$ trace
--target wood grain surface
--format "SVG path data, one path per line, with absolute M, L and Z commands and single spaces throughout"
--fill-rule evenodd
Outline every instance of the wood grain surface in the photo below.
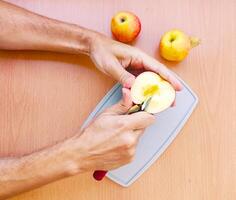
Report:
M 19 0 L 11 0 L 11 2 L 46 16 L 78 24 L 104 33 L 110 36 L 110 19 L 115 12 L 122 10 L 132 11 L 138 15 L 142 22 L 142 30 L 140 36 L 134 45 L 139 47 L 167 65 L 189 84 L 199 97 L 199 105 L 179 135 L 168 149 L 160 158 L 141 178 L 128 188 L 123 188 L 107 179 L 99 184 L 92 179 L 91 172 L 62 180 L 12 198 L 12 200 L 62 200 L 66 199 L 75 200 L 129 200 L 231 200 L 236 199 L 236 56 L 236 35 L 235 22 L 236 4 L 234 0 L 175 0 L 148 0 L 142 1 L 128 0 L 39 0 L 35 1 Z M 67 55 L 41 52 L 16 52 L 0 51 L 0 156 L 21 155 L 32 152 L 53 144 L 73 135 L 99 101 L 112 86 L 115 82 L 97 71 L 90 60 L 84 56 Z M 202 39 L 202 44 L 193 50 L 185 61 L 178 64 L 172 64 L 164 61 L 158 56 L 157 49 L 160 38 L 163 33 L 171 28 L 179 28 L 190 34 L 198 36 Z

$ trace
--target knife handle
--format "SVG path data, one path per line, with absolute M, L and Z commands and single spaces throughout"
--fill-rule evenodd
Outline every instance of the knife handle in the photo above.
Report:
M 96 170 L 95 172 L 94 170 L 93 176 L 95 180 L 100 181 L 103 179 L 108 171 L 100 170 Z
M 95 180 L 100 181 L 103 179 L 108 171 L 102 170 L 96 170 L 95 172 L 94 170 L 93 176 Z M 128 110 L 127 114 L 130 114 L 140 111 L 140 107 L 139 105 L 135 105 L 133 106 Z

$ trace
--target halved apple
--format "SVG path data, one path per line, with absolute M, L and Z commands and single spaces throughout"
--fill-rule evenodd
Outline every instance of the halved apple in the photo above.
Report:
M 176 92 L 175 91 L 171 84 L 163 79 L 157 74 L 153 72 L 148 71 L 142 73 L 138 76 L 136 78 L 134 83 L 131 88 L 131 96 L 133 103 L 137 104 L 141 104 L 142 103 L 148 98 L 152 96 L 151 100 L 145 110 L 146 112 L 153 113 L 158 113 L 166 109 L 171 106 L 175 99 Z

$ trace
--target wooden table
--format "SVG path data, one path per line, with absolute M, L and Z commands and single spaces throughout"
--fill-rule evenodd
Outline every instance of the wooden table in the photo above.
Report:
M 110 19 L 115 12 L 122 10 L 132 11 L 138 15 L 142 22 L 142 31 L 140 37 L 134 45 L 139 47 L 163 62 L 157 54 L 158 43 L 162 34 L 166 31 L 176 27 L 201 38 L 203 43 L 193 50 L 186 60 L 178 64 L 165 63 L 187 82 L 198 95 L 200 100 L 199 105 L 179 135 L 167 150 L 153 166 L 136 182 L 130 188 L 123 188 L 106 179 L 101 184 L 94 181 L 89 173 L 62 180 L 18 196 L 11 200 L 61 200 L 68 199 L 91 200 L 95 199 L 108 200 L 154 200 L 158 199 L 171 200 L 232 200 L 236 198 L 236 69 L 235 4 L 234 0 L 180 0 L 176 1 L 166 0 L 150 0 L 140 1 L 116 0 L 112 1 L 108 0 L 56 0 L 52 1 L 44 0 L 32 1 L 10 0 L 14 3 L 41 14 L 58 19 L 79 24 L 86 27 L 102 32 L 110 36 Z M 95 69 L 92 63 L 87 57 L 52 53 L 34 52 L 8 52 L 0 51 L 0 152 L 0 156 L 21 155 L 31 152 L 55 143 L 73 135 L 95 106 L 115 82 L 103 75 Z

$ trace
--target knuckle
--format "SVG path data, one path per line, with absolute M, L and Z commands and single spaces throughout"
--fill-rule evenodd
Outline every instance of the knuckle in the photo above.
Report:
M 147 120 L 151 123 L 153 123 L 155 120 L 155 116 L 150 114 L 148 114 Z
M 133 161 L 134 159 L 134 155 L 132 156 L 127 157 L 127 162 L 129 163 Z
M 151 123 L 150 124 L 154 122 L 155 118 L 155 116 L 146 112 L 141 113 L 143 114 L 142 122 L 143 121 Z
M 134 61 L 137 65 L 139 63 L 143 65 L 143 61 L 141 57 L 138 55 L 137 54 L 134 58 Z
M 127 151 L 127 152 L 128 157 L 132 157 L 130 158 L 134 157 L 135 153 L 135 148 L 129 148 Z
M 124 70 L 123 70 L 120 75 L 119 79 L 121 83 L 122 83 L 126 82 L 127 78 L 128 80 L 130 76 L 129 73 L 128 73 Z
M 108 121 L 107 117 L 104 115 L 99 116 L 96 120 L 95 119 L 93 123 L 95 127 L 100 128 L 105 128 L 105 123 L 104 122 Z
M 142 55 L 143 51 L 138 48 L 134 47 L 133 46 L 132 53 L 133 51 L 133 56 L 137 56 L 137 57 L 141 55 Z
M 136 138 L 130 135 L 131 136 L 126 135 L 123 139 L 123 147 L 128 150 L 129 148 L 133 147 L 136 143 Z
M 119 109 L 120 113 L 126 113 L 128 109 L 123 103 L 122 101 L 119 106 Z M 125 121 L 126 124 L 124 125 L 128 125 L 127 124 Z M 124 119 L 123 120 L 124 122 Z
M 127 128 L 128 124 L 126 120 L 122 119 L 118 119 L 120 120 L 117 120 L 117 124 L 118 128 L 122 129 L 122 130 L 126 128 Z

